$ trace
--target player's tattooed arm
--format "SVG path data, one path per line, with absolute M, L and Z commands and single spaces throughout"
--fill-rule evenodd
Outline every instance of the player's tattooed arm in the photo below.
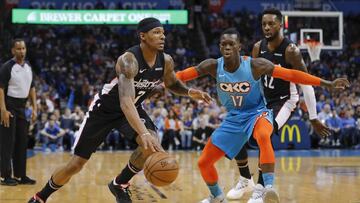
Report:
M 134 78 L 138 72 L 138 65 L 137 61 L 135 57 L 132 53 L 127 52 L 118 58 L 116 65 L 116 69 L 118 80 L 118 88 L 120 104 L 121 109 L 123 112 L 130 125 L 137 133 L 141 137 L 138 140 L 138 144 L 142 146 L 145 150 L 149 147 L 152 151 L 157 151 L 161 150 L 159 143 L 151 137 L 149 132 L 141 120 L 137 110 L 134 104 L 135 92 L 134 82 Z
M 118 58 L 116 65 L 116 71 L 119 82 L 118 89 L 119 87 L 119 97 L 120 101 L 124 98 L 126 102 L 128 98 L 132 100 L 132 104 L 135 97 L 134 77 L 135 77 L 138 71 L 138 65 L 137 61 L 135 57 L 132 53 L 126 52 Z
M 167 54 L 164 54 L 165 60 L 164 80 L 165 87 L 167 88 L 174 93 L 178 95 L 185 96 L 189 95 L 188 94 L 189 88 L 184 85 L 181 81 L 177 79 L 174 70 L 174 62 L 171 56 Z
M 252 56 L 253 58 L 257 58 L 259 54 L 260 49 L 260 45 L 261 41 L 259 41 L 254 44 L 252 52 Z
M 307 68 L 302 56 L 300 49 L 294 44 L 289 44 L 285 52 L 285 62 L 291 65 L 291 68 L 305 72 L 308 72 Z

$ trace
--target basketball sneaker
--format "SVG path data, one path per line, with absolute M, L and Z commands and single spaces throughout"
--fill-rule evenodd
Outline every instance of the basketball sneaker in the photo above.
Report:
M 117 203 L 132 203 L 132 201 L 130 197 L 131 195 L 131 193 L 129 189 L 130 184 L 122 185 L 115 185 L 113 181 L 112 181 L 108 184 L 108 188 L 109 188 L 111 192 L 116 198 Z
M 251 179 L 248 179 L 244 177 L 240 176 L 240 178 L 238 182 L 235 187 L 234 187 L 227 193 L 226 197 L 229 199 L 233 200 L 240 199 L 244 194 L 248 192 L 252 192 L 254 190 L 255 186 L 252 176 Z
M 207 198 L 199 202 L 200 203 L 227 203 L 227 201 L 224 195 L 225 194 L 220 194 L 222 195 L 217 195 L 219 196 L 215 197 L 212 195 L 211 195 Z
M 36 180 L 32 179 L 27 176 L 25 176 L 23 177 L 14 179 L 18 182 L 18 184 L 32 185 L 36 184 Z
M 270 186 L 271 187 L 266 186 L 265 189 L 265 193 L 263 198 L 264 202 L 265 203 L 279 203 L 280 201 L 279 195 L 278 194 L 274 188 Z
M 263 201 L 263 197 L 265 193 L 265 189 L 261 184 L 257 184 L 255 187 L 251 197 L 250 198 L 247 203 L 264 203 Z
M 17 180 L 10 177 L 6 177 L 8 178 L 0 178 L 0 185 L 10 186 L 14 186 L 18 185 L 18 182 L 16 181 Z
M 46 203 L 42 200 L 36 195 L 36 194 L 27 202 L 30 203 Z

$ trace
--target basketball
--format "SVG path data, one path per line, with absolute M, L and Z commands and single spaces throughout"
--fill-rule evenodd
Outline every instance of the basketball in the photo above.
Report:
M 175 181 L 178 175 L 179 169 L 178 164 L 174 157 L 170 156 L 168 153 L 162 152 L 157 152 L 148 157 L 144 165 L 144 174 L 147 180 L 151 183 L 156 186 L 165 186 L 170 184 Z

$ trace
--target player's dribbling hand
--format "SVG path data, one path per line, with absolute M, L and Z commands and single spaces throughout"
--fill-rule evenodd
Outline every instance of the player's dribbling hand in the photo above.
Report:
M 136 138 L 136 140 L 140 146 L 141 146 L 145 149 L 143 150 L 148 150 L 148 149 L 152 151 L 153 152 L 159 151 L 163 151 L 163 150 L 160 145 L 158 141 L 149 133 L 144 133 L 140 135 L 139 135 L 137 140 Z
M 208 104 L 210 104 L 212 102 L 212 98 L 211 97 L 208 93 L 198 90 L 191 88 L 190 87 L 188 94 L 190 97 L 196 100 L 201 100 Z
M 350 82 L 345 78 L 339 78 L 337 79 L 336 79 L 330 83 L 330 88 L 337 89 L 344 89 L 350 86 Z

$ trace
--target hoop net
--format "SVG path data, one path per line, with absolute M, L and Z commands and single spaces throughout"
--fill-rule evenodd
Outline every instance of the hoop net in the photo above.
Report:
M 322 48 L 322 44 L 320 42 L 313 40 L 308 40 L 304 42 L 307 48 L 307 50 L 309 54 L 311 61 L 312 62 L 321 60 L 320 59 L 320 53 Z

